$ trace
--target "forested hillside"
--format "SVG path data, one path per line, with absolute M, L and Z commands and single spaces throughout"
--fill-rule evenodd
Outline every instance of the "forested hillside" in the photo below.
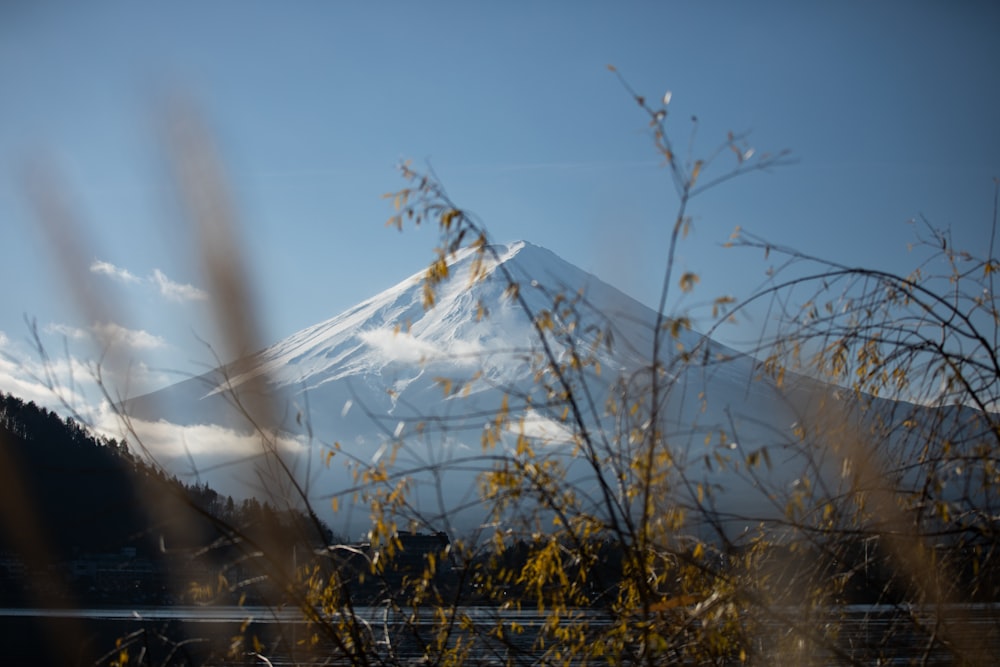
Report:
M 129 451 L 124 442 L 94 436 L 79 423 L 14 396 L 0 393 L 0 561 L 0 603 L 9 605 L 56 606 L 109 602 L 162 603 L 220 596 L 230 600 L 235 591 L 219 591 L 215 583 L 218 573 L 240 561 L 244 576 L 250 570 L 243 557 L 248 544 L 290 561 L 296 547 L 308 548 L 330 537 L 310 517 L 249 498 L 238 501 L 218 494 L 206 484 L 186 483 L 168 476 Z M 254 594 L 252 588 L 238 592 Z

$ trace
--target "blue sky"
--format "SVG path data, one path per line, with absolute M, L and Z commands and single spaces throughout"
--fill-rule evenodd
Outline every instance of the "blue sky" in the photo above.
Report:
M 432 256 L 434 230 L 391 231 L 382 224 L 393 211 L 381 194 L 403 186 L 393 167 L 402 159 L 432 165 L 455 201 L 481 216 L 499 242 L 527 238 L 653 305 L 656 299 L 676 199 L 648 137 L 644 116 L 605 65 L 614 64 L 636 90 L 654 99 L 672 90 L 670 129 L 677 144 L 687 145 L 693 113 L 699 117 L 694 156 L 710 153 L 732 131 L 747 131 L 757 152 L 790 149 L 797 164 L 743 177 L 694 201 L 694 231 L 681 248 L 679 263 L 702 277 L 695 296 L 680 308 L 727 293 L 742 297 L 763 280 L 768 265 L 758 253 L 720 248 L 736 225 L 769 239 L 842 262 L 908 272 L 917 259 L 906 251 L 915 215 L 952 230 L 959 245 L 982 251 L 989 239 L 994 177 L 1000 175 L 1000 9 L 988 2 L 810 3 L 774 2 L 316 3 L 212 2 L 131 3 L 7 2 L 0 9 L 0 280 L 5 286 L 0 319 L 0 388 L 36 398 L 39 367 L 32 360 L 24 317 L 35 319 L 63 383 L 71 367 L 78 382 L 99 356 L 92 339 L 111 331 L 126 350 L 133 394 L 203 369 L 212 359 L 198 337 L 212 341 L 211 306 L 163 154 L 162 103 L 178 92 L 195 101 L 225 164 L 266 344 L 322 320 L 420 270 Z M 99 319 L 78 309 L 25 191 L 27 165 L 43 162 L 85 230 L 76 248 L 86 276 L 81 288 L 107 306 Z

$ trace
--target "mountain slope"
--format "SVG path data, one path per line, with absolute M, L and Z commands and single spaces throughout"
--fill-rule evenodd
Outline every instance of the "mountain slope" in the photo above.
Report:
M 411 470 L 419 512 L 446 522 L 456 519 L 452 508 L 475 503 L 477 473 L 492 466 L 480 443 L 486 428 L 504 404 L 524 418 L 498 446 L 509 454 L 518 429 L 553 448 L 569 441 L 572 429 L 563 422 L 563 404 L 547 408 L 552 397 L 540 375 L 538 338 L 529 315 L 507 295 L 507 274 L 515 281 L 532 316 L 551 312 L 554 331 L 573 332 L 567 339 L 549 338 L 557 361 L 570 359 L 570 345 L 593 350 L 600 372 L 593 368 L 575 377 L 577 389 L 586 389 L 594 407 L 584 412 L 589 428 L 612 433 L 620 416 L 603 412 L 612 386 L 640 393 L 648 383 L 655 312 L 543 248 L 520 242 L 494 248 L 498 260 L 484 263 L 485 278 L 472 283 L 476 255 L 465 249 L 450 261 L 448 279 L 438 286 L 434 308 L 425 308 L 422 272 L 329 320 L 300 331 L 238 364 L 129 402 L 124 407 L 139 426 L 158 426 L 149 437 L 183 439 L 183 450 L 174 447 L 175 465 L 211 472 L 212 484 L 226 492 L 240 493 L 231 483 L 234 479 L 257 488 L 274 484 L 282 472 L 246 464 L 263 451 L 251 437 L 237 438 L 233 432 L 249 432 L 254 415 L 240 414 L 245 394 L 266 387 L 280 429 L 289 435 L 276 446 L 324 513 L 330 498 L 355 487 L 355 479 L 341 460 L 363 471 L 391 452 L 394 471 Z M 667 380 L 660 410 L 665 435 L 687 473 L 687 492 L 697 483 L 726 490 L 716 509 L 749 516 L 776 510 L 753 478 L 719 469 L 718 461 L 736 461 L 762 447 L 771 448 L 772 475 L 785 484 L 797 479 L 807 465 L 787 448 L 803 405 L 826 390 L 800 379 L 788 379 L 800 384 L 795 407 L 767 378 L 758 378 L 755 361 L 681 327 L 670 338 L 661 366 Z M 351 534 L 366 522 L 366 516 L 325 515 L 334 529 Z M 569 466 L 583 487 L 595 484 L 592 474 L 570 459 Z M 238 444 L 223 446 L 226 436 Z M 215 442 L 195 442 L 210 436 Z
M 485 367 L 484 375 L 496 382 L 516 382 L 525 378 L 524 354 L 532 348 L 535 335 L 530 322 L 519 306 L 503 296 L 506 285 L 491 261 L 486 264 L 487 279 L 470 287 L 471 251 L 465 250 L 450 263 L 450 277 L 439 289 L 435 305 L 428 309 L 423 304 L 422 271 L 335 317 L 298 332 L 269 347 L 242 365 L 250 370 L 229 374 L 224 382 L 216 372 L 129 402 L 129 413 L 139 418 L 162 417 L 179 424 L 196 423 L 203 411 L 194 406 L 228 390 L 237 390 L 254 376 L 266 375 L 269 384 L 293 396 L 315 392 L 327 384 L 352 379 L 381 393 L 391 389 L 400 395 L 414 380 L 429 380 L 436 370 L 461 373 Z M 652 348 L 651 330 L 656 313 L 616 289 L 564 261 L 549 251 L 522 241 L 500 248 L 500 261 L 522 286 L 521 292 L 534 312 L 552 308 L 552 293 L 584 294 L 593 318 L 602 317 L 614 324 L 616 349 L 602 358 L 615 370 L 644 366 Z M 692 348 L 701 337 L 684 331 L 684 342 Z M 490 311 L 487 317 L 476 317 L 480 303 Z M 732 351 L 713 344 L 717 352 L 737 357 Z M 171 407 L 171 394 L 185 404 Z

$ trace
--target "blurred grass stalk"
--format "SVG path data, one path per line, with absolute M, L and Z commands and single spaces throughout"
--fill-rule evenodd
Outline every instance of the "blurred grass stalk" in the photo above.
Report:
M 276 413 L 267 375 L 259 370 L 242 377 L 243 366 L 254 361 L 252 355 L 262 348 L 255 304 L 242 252 L 238 222 L 215 147 L 193 104 L 178 94 L 164 105 L 166 112 L 161 118 L 162 138 L 178 198 L 187 216 L 187 244 L 197 251 L 210 296 L 216 329 L 221 334 L 222 350 L 215 352 L 227 396 L 256 435 L 260 447 L 243 458 L 253 458 L 262 493 L 277 508 L 309 507 L 306 493 L 294 477 L 292 463 L 284 458 L 278 446 Z M 59 178 L 57 169 L 47 160 L 35 159 L 23 170 L 23 185 L 49 248 L 53 264 L 84 322 L 99 324 L 126 321 L 125 305 L 99 291 L 88 266 L 95 255 L 87 229 Z M 34 512 L 29 491 L 23 487 L 19 465 L 8 454 L 8 448 L 0 446 L 0 519 L 30 572 L 45 572 L 43 565 L 54 559 L 43 521 Z M 139 449 L 147 461 L 162 468 L 121 406 L 129 397 L 129 359 L 124 348 L 107 327 L 94 326 L 97 363 L 90 369 L 100 390 L 117 417 L 128 444 Z M 165 516 L 152 489 L 136 488 L 153 527 L 170 531 L 166 542 L 190 543 L 188 529 L 174 516 Z M 55 645 L 65 647 L 66 664 L 73 662 L 75 648 L 82 646 L 85 635 L 81 620 L 50 631 Z M 57 378 L 50 376 L 44 379 L 62 405 L 82 423 L 86 423 L 72 397 L 72 388 L 61 387 Z M 53 600 L 40 599 L 32 601 L 40 607 L 53 607 Z M 239 391 L 229 381 L 240 375 Z M 69 599 L 58 589 L 52 599 Z M 39 351 L 44 354 L 43 345 L 34 331 Z M 187 584 L 170 578 L 179 589 Z M 175 590 L 178 600 L 185 591 Z

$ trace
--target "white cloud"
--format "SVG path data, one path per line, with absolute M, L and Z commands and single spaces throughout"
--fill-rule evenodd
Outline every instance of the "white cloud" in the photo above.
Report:
M 208 295 L 204 290 L 189 284 L 183 284 L 175 282 L 168 277 L 159 269 L 154 269 L 147 279 L 143 279 L 123 268 L 102 260 L 95 260 L 90 266 L 90 271 L 95 274 L 104 275 L 125 284 L 137 284 L 144 283 L 154 285 L 162 296 L 167 299 L 178 303 L 207 300 Z
M 100 342 L 106 345 L 123 345 L 135 349 L 154 349 L 163 347 L 167 344 L 164 339 L 144 330 L 132 330 L 112 322 L 106 323 L 96 323 L 90 328 Z
M 213 424 L 180 425 L 162 420 L 152 422 L 129 417 L 126 429 L 120 416 L 105 403 L 101 408 L 96 426 L 99 431 L 110 437 L 127 439 L 136 449 L 145 451 L 158 460 L 167 463 L 171 460 L 185 460 L 189 457 L 229 457 L 234 460 L 268 453 L 297 453 L 307 449 L 304 438 L 283 435 L 273 439 L 264 439 L 260 434 L 241 432 Z
M 87 403 L 80 382 L 92 381 L 92 375 L 85 365 L 73 358 L 51 360 L 46 364 L 38 360 L 24 358 L 19 352 L 9 345 L 9 340 L 3 339 L 0 343 L 5 349 L 0 349 L 0 390 L 49 408 L 64 412 L 66 404 L 78 410 L 87 410 Z
M 70 339 L 81 340 L 89 337 L 89 334 L 86 330 L 68 325 L 55 323 L 51 323 L 45 327 L 45 333 L 60 335 Z
M 289 492 L 285 469 L 297 470 L 310 452 L 307 438 L 282 435 L 276 439 L 263 437 L 259 434 L 237 431 L 213 424 L 179 425 L 165 421 L 148 421 L 130 418 L 126 428 L 120 416 L 104 404 L 100 416 L 94 419 L 97 431 L 102 435 L 127 442 L 130 450 L 182 479 L 208 483 L 223 495 L 273 494 Z
M 546 417 L 531 408 L 524 412 L 523 421 L 511 423 L 506 430 L 513 433 L 521 433 L 527 437 L 549 444 L 568 444 L 574 441 L 573 431 L 567 425 Z
M 140 282 L 140 278 L 131 273 L 126 269 L 116 266 L 108 262 L 99 260 L 95 260 L 89 267 L 91 272 L 96 274 L 105 275 L 111 278 L 127 284 L 134 284 Z
M 123 346 L 137 350 L 148 350 L 166 347 L 166 341 L 161 337 L 142 330 L 130 329 L 113 322 L 91 324 L 88 330 L 61 323 L 50 323 L 44 328 L 44 332 L 48 334 L 59 335 L 72 340 L 83 340 L 92 339 L 105 348 L 112 346 Z
M 31 401 L 65 415 L 79 416 L 85 423 L 100 427 L 111 435 L 107 428 L 112 422 L 108 417 L 108 397 L 116 402 L 160 388 L 175 380 L 168 374 L 152 370 L 143 363 L 131 364 L 120 372 L 108 366 L 97 368 L 73 356 L 52 358 L 43 361 L 30 354 L 24 354 L 10 345 L 0 349 L 0 391 L 14 395 L 26 401 Z M 112 437 L 119 437 L 119 426 Z
M 178 302 L 207 300 L 208 296 L 205 291 L 189 284 L 183 284 L 177 283 L 171 280 L 158 269 L 154 269 L 151 279 L 157 286 L 161 295 L 169 300 Z
M 177 380 L 172 374 L 152 369 L 143 362 L 114 363 L 106 358 L 96 365 L 69 353 L 41 358 L 37 351 L 11 341 L 0 331 L 0 390 L 64 414 L 79 416 L 87 423 L 97 423 L 101 418 L 101 406 L 109 396 L 116 401 L 150 392 L 168 385 Z
M 36 404 L 55 409 L 61 407 L 61 401 L 55 393 L 42 383 L 27 377 L 23 377 L 4 360 L 0 360 L 0 391 L 16 396 L 25 401 L 35 402 Z M 66 401 L 72 402 L 77 396 L 71 392 Z
M 67 351 L 65 355 L 49 356 L 43 364 L 38 358 L 38 351 L 23 349 L 9 355 L 29 370 L 38 375 L 47 374 L 60 383 L 80 383 L 97 385 L 95 375 L 99 375 L 106 390 L 110 392 L 145 393 L 165 386 L 177 380 L 171 374 L 152 369 L 142 360 L 123 353 L 125 349 L 140 352 L 168 348 L 169 344 L 161 337 L 142 330 L 133 330 L 114 323 L 96 323 L 85 329 L 58 323 L 51 323 L 44 328 L 45 333 L 59 335 L 71 340 L 92 342 L 101 347 L 101 355 L 96 363 L 83 361 Z
M 459 339 L 450 340 L 446 349 L 417 338 L 411 334 L 387 329 L 374 329 L 362 332 L 358 335 L 368 346 L 378 353 L 383 363 L 396 362 L 415 364 L 447 360 L 453 363 L 475 364 L 483 351 L 483 346 L 476 341 L 467 341 Z

